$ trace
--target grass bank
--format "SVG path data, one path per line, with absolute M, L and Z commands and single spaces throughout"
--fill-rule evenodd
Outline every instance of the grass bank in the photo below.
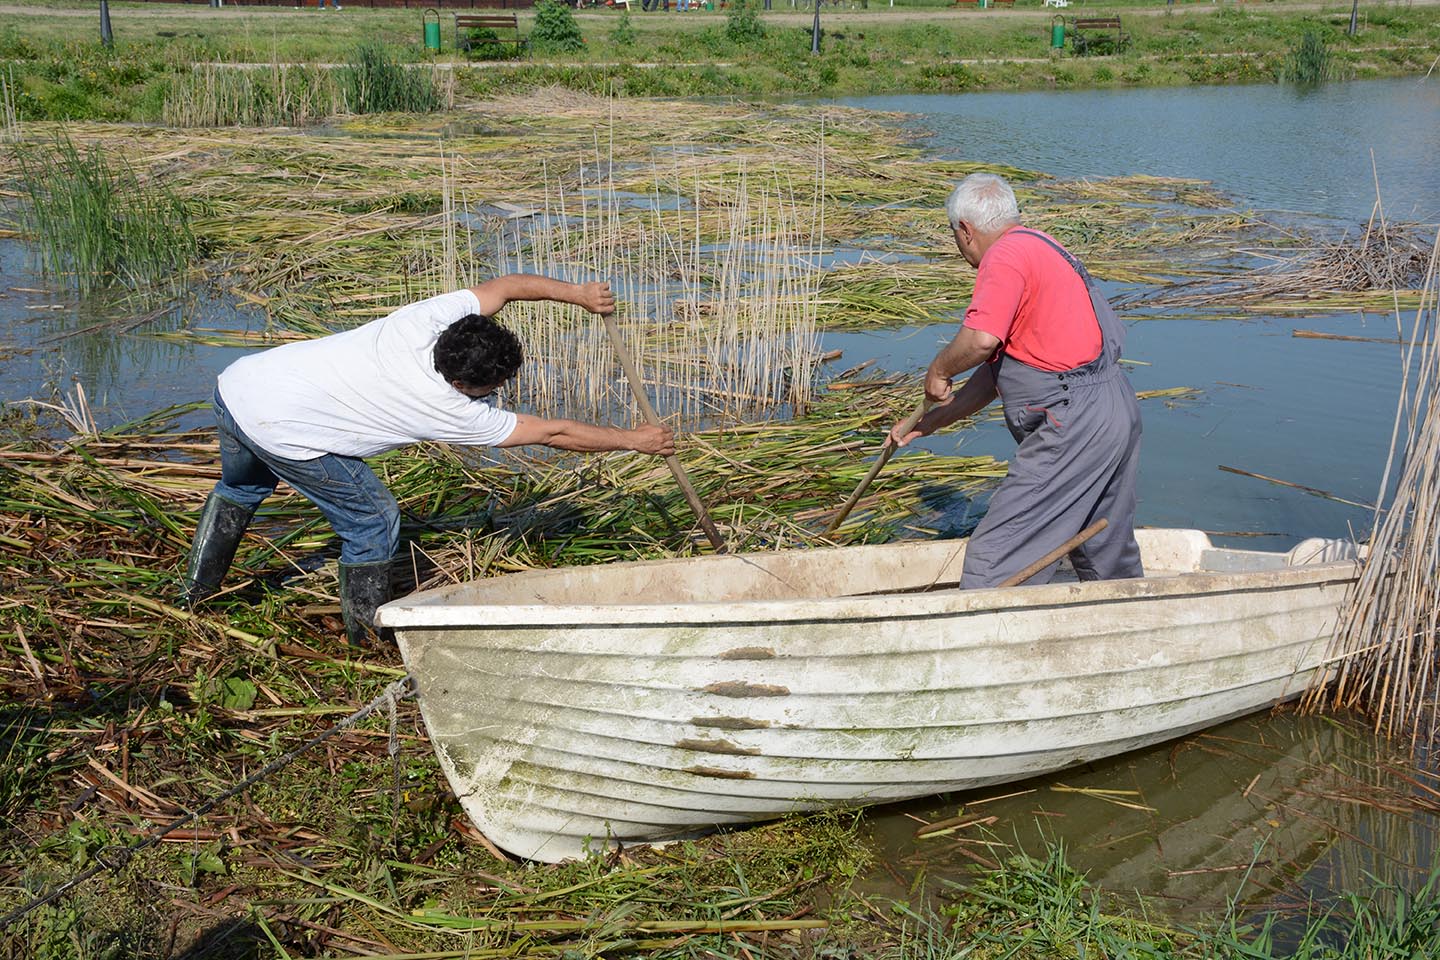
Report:
M 102 48 L 93 10 L 53 0 L 34 8 L 0 8 L 0 54 L 15 88 L 15 108 L 21 119 L 163 120 L 166 99 L 191 82 L 196 64 L 252 64 L 332 67 L 351 63 L 362 44 L 382 44 L 401 60 L 455 68 L 458 92 L 479 97 L 555 84 L 592 93 L 634 96 L 828 96 L 890 92 L 935 92 L 1275 81 L 1292 74 L 1298 52 L 1322 58 L 1330 78 L 1363 78 L 1424 73 L 1440 51 L 1440 5 L 1365 4 L 1355 36 L 1348 35 L 1349 4 L 1292 2 L 1224 5 L 1185 1 L 1165 8 L 1123 0 L 1088 4 L 1085 15 L 1120 15 L 1132 42 L 1119 56 L 1080 56 L 1050 47 L 1052 11 L 1035 0 L 1019 0 L 1013 9 L 957 10 L 952 7 L 907 5 L 822 13 L 822 53 L 811 55 L 811 16 L 784 8 L 757 14 L 758 29 L 733 30 L 728 12 L 581 12 L 573 16 L 581 43 L 573 51 L 537 50 L 529 61 L 472 63 L 457 51 L 449 16 L 442 16 L 442 51 L 436 56 L 423 48 L 419 11 L 351 7 L 339 12 L 305 9 L 112 3 L 115 49 Z M 533 13 L 521 12 L 522 32 L 533 32 Z

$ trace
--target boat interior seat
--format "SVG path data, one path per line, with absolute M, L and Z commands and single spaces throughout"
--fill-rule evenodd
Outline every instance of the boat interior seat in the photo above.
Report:
M 1308 538 L 1285 553 L 1265 552 L 1234 549 L 1213 548 L 1202 551 L 1200 565 L 1202 570 L 1213 572 L 1249 572 L 1297 566 L 1355 560 L 1363 555 L 1363 549 L 1353 541 L 1342 539 Z

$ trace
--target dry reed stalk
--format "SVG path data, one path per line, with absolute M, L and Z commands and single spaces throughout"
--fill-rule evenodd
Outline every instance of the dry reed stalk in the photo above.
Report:
M 1158 304 L 1179 307 L 1202 307 L 1220 303 L 1249 304 L 1264 302 L 1267 310 L 1280 300 L 1298 301 L 1312 311 L 1318 299 L 1333 301 L 1358 294 L 1383 295 L 1398 309 L 1400 292 L 1414 289 L 1425 275 L 1428 257 L 1414 226 L 1381 223 L 1377 226 L 1370 224 L 1358 241 L 1345 238 L 1326 243 L 1314 243 L 1302 249 L 1282 255 L 1274 251 L 1250 250 L 1251 256 L 1274 261 L 1274 265 L 1217 283 L 1208 278 L 1174 285 L 1131 303 L 1131 307 Z
M 1405 349 L 1400 396 L 1389 455 L 1376 502 L 1387 508 L 1375 516 L 1368 553 L 1357 582 L 1348 595 L 1330 654 L 1340 664 L 1330 690 L 1312 692 L 1306 703 L 1315 709 L 1327 702 L 1339 708 L 1362 708 L 1373 716 L 1376 729 L 1388 735 L 1409 734 L 1413 744 L 1432 744 L 1440 730 L 1435 704 L 1440 675 L 1436 644 L 1440 637 L 1440 350 L 1436 346 L 1437 265 L 1440 261 L 1440 236 L 1431 248 L 1422 294 Z M 1393 469 L 1399 469 L 1393 492 L 1387 496 Z
M 718 200 L 702 195 L 701 178 L 676 155 L 667 174 L 654 170 L 655 191 L 639 212 L 630 212 L 610 176 L 616 164 L 597 147 L 592 179 L 583 168 L 577 184 L 547 173 L 542 211 L 525 230 L 504 232 L 495 238 L 502 271 L 533 272 L 575 281 L 608 277 L 616 294 L 620 330 L 657 407 L 687 423 L 743 420 L 807 404 L 819 352 L 815 316 L 819 275 L 815 205 L 796 197 L 795 187 L 778 172 L 753 177 L 743 162 Z M 521 402 L 545 416 L 609 417 L 622 409 L 636 416 L 633 400 L 620 388 L 615 354 L 598 323 L 552 303 L 514 304 L 506 319 L 527 346 L 528 359 L 514 386 Z M 688 198 L 686 203 L 666 204 L 668 196 Z

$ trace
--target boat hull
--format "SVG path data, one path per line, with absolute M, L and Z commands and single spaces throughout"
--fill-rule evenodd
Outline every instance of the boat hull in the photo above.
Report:
M 904 593 L 958 573 L 964 544 L 922 543 L 628 564 L 514 575 L 412 596 L 382 609 L 419 688 L 421 710 L 443 770 L 470 817 L 494 843 L 522 857 L 552 862 L 622 843 L 667 841 L 734 824 L 836 805 L 862 805 L 1026 778 L 1153 744 L 1296 696 L 1317 678 L 1355 563 L 1345 562 L 1220 571 L 1197 569 L 1204 554 L 1228 553 L 1248 562 L 1282 555 L 1216 551 L 1195 531 L 1154 531 L 1146 561 L 1177 569 L 1144 579 L 991 590 Z

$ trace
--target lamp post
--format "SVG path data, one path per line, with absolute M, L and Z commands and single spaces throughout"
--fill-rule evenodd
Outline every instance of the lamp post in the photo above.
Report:
M 820 52 L 820 14 L 821 0 L 814 0 L 815 7 L 812 30 L 812 38 L 811 53 L 817 56 Z
M 1356 35 L 1358 28 L 1358 0 L 1353 0 L 1348 28 L 1347 35 L 1352 37 Z
M 109 15 L 108 4 L 108 0 L 100 0 L 100 28 L 102 44 L 107 47 L 113 47 L 113 35 Z

